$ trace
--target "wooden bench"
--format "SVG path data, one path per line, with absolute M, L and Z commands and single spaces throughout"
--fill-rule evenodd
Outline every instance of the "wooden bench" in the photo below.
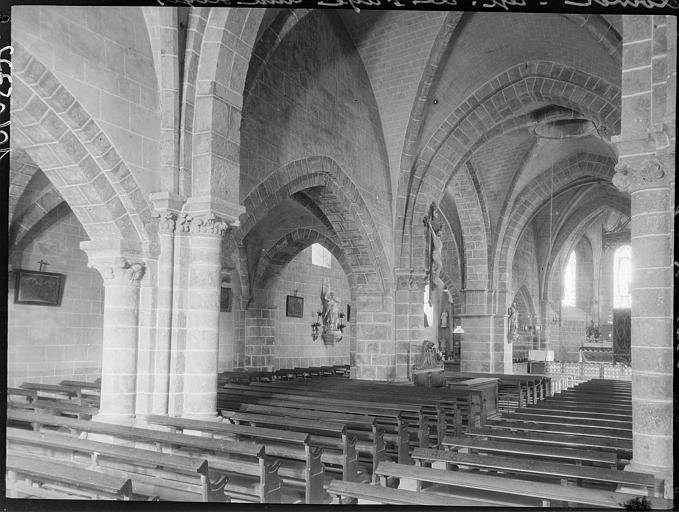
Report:
M 567 415 L 555 416 L 542 415 L 538 413 L 530 413 L 516 412 L 514 413 L 506 413 L 502 415 L 502 420 L 515 420 L 528 422 L 533 421 L 544 423 L 584 426 L 594 427 L 602 429 L 625 430 L 632 430 L 632 421 L 599 420 L 591 418 L 577 417 L 572 417 Z
M 302 481 L 304 486 L 305 503 L 322 503 L 326 501 L 326 494 L 323 488 L 325 474 L 323 465 L 321 461 L 322 448 L 312 446 L 310 440 L 310 434 L 291 431 L 232 424 L 223 422 L 205 421 L 154 415 L 149 415 L 144 418 L 147 423 L 168 427 L 176 433 L 181 433 L 187 430 L 205 433 L 212 437 L 216 435 L 228 437 L 234 437 L 238 440 L 247 440 L 264 444 L 268 455 L 284 460 L 301 461 L 302 465 L 281 464 L 277 472 L 286 484 Z
M 445 412 L 439 408 L 436 419 L 426 414 L 422 408 L 414 406 L 398 406 L 398 404 L 374 404 L 370 402 L 366 402 L 288 395 L 288 399 L 272 398 L 257 398 L 252 401 L 259 405 L 268 406 L 284 405 L 288 408 L 301 409 L 311 409 L 324 412 L 341 413 L 375 417 L 380 424 L 391 427 L 391 433 L 398 435 L 403 424 L 409 433 L 405 438 L 414 446 L 429 446 L 433 441 L 436 445 L 446 432 Z M 432 438 L 431 429 L 435 426 L 436 433 Z M 246 404 L 241 403 L 241 407 Z
M 218 407 L 225 409 L 238 409 L 242 403 L 257 403 L 263 405 L 279 405 L 283 403 L 289 407 L 296 406 L 303 403 L 305 408 L 312 405 L 319 410 L 335 409 L 340 406 L 344 412 L 386 417 L 395 418 L 400 410 L 404 419 L 408 419 L 410 424 L 417 434 L 419 446 L 428 446 L 430 442 L 430 427 L 435 426 L 437 433 L 436 438 L 442 437 L 441 433 L 446 426 L 446 411 L 440 407 L 436 408 L 434 414 L 425 414 L 423 406 L 410 404 L 366 401 L 359 401 L 346 398 L 341 399 L 311 392 L 297 393 L 291 390 L 284 390 L 278 387 L 273 393 L 270 389 L 233 385 L 229 385 L 218 393 Z
M 462 448 L 466 448 L 471 452 L 476 452 L 502 454 L 512 456 L 518 455 L 544 459 L 552 459 L 569 462 L 575 464 L 601 464 L 613 469 L 617 469 L 617 458 L 615 453 L 565 448 L 547 445 L 486 440 L 472 437 L 446 437 L 441 445 L 457 451 Z
M 605 419 L 622 420 L 627 421 L 631 420 L 631 414 L 623 412 L 617 413 L 613 412 L 591 411 L 585 411 L 573 408 L 572 410 L 545 405 L 544 406 L 538 405 L 522 409 L 522 412 L 525 412 L 546 415 L 563 415 L 565 414 L 571 417 L 590 417 L 594 419 Z
M 253 427 L 264 426 L 311 434 L 311 442 L 317 446 L 322 446 L 321 461 L 325 464 L 341 471 L 343 479 L 349 481 L 358 481 L 358 455 L 356 449 L 356 436 L 348 433 L 346 426 L 338 423 L 316 421 L 312 422 L 303 419 L 287 417 L 280 417 L 258 414 L 229 411 L 222 411 L 222 416 L 232 422 L 238 424 L 248 424 Z M 272 446 L 272 454 L 277 452 Z
M 277 472 L 278 464 L 270 460 L 265 454 L 264 446 L 260 444 L 206 438 L 127 426 L 55 416 L 17 410 L 7 410 L 8 424 L 16 423 L 32 425 L 35 431 L 41 431 L 45 426 L 58 427 L 70 431 L 72 435 L 82 437 L 82 434 L 98 434 L 135 442 L 145 443 L 155 447 L 158 452 L 164 447 L 170 450 L 183 449 L 178 452 L 184 452 L 206 458 L 210 466 L 210 470 L 229 476 L 225 491 L 231 498 L 265 503 L 279 503 L 281 496 L 281 482 Z M 237 475 L 243 478 L 239 480 L 232 477 Z
M 553 399 L 555 400 L 547 399 L 531 409 L 540 409 L 545 408 L 550 409 L 574 411 L 606 413 L 613 414 L 626 414 L 631 416 L 632 409 L 631 406 L 619 407 L 615 406 L 611 407 L 594 405 L 586 403 L 576 403 L 563 400 Z
M 421 488 L 422 482 L 449 486 L 463 490 L 481 490 L 486 495 L 486 499 L 490 501 L 493 496 L 486 493 L 497 493 L 514 496 L 520 504 L 525 504 L 526 499 L 539 500 L 545 506 L 573 503 L 596 507 L 617 508 L 622 508 L 624 502 L 632 496 L 618 493 L 579 487 L 573 487 L 547 483 L 507 478 L 503 477 L 457 471 L 451 471 L 415 466 L 403 465 L 391 462 L 382 462 L 379 466 L 377 471 L 381 478 L 392 477 L 415 480 L 417 487 Z
M 23 397 L 27 402 L 31 402 L 37 399 L 37 391 L 28 389 L 8 387 L 7 390 L 7 398 L 14 397 Z
M 522 459 L 492 455 L 484 455 L 463 453 L 441 450 L 416 448 L 411 456 L 420 466 L 437 462 L 444 462 L 447 467 L 454 466 L 465 466 L 484 469 L 517 475 L 531 475 L 541 477 L 548 477 L 560 480 L 561 485 L 568 485 L 574 481 L 579 486 L 583 481 L 596 482 L 602 482 L 610 484 L 623 484 L 644 487 L 648 490 L 649 496 L 653 496 L 659 487 L 659 482 L 650 474 L 630 472 L 590 466 L 583 466 L 546 461 Z
M 376 418 L 372 416 L 340 413 L 319 412 L 315 410 L 289 408 L 285 407 L 268 406 L 256 404 L 242 404 L 240 411 L 247 413 L 264 414 L 272 416 L 311 419 L 317 421 L 328 421 L 344 424 L 351 433 L 357 436 L 356 448 L 359 454 L 367 454 L 370 458 L 371 469 L 375 467 L 379 461 L 387 459 L 384 427 L 379 425 Z M 397 438 L 395 443 L 403 450 L 404 443 L 406 454 L 408 448 L 407 439 Z
M 79 419 L 90 419 L 98 413 L 98 409 L 94 407 L 80 404 L 65 400 L 53 400 L 37 399 L 29 402 L 21 402 L 9 401 L 7 405 L 10 408 L 32 410 L 43 413 L 60 414 L 77 417 Z
M 501 428 L 487 428 L 476 429 L 465 432 L 465 435 L 491 438 L 503 441 L 510 441 L 529 442 L 537 444 L 544 444 L 568 447 L 575 447 L 614 452 L 623 457 L 627 458 L 631 457 L 632 451 L 632 445 L 631 440 L 624 440 L 600 437 L 559 434 L 529 431 L 517 431 Z
M 59 385 L 25 382 L 19 386 L 24 389 L 35 391 L 38 395 L 43 394 L 47 394 L 51 396 L 57 395 L 69 399 L 75 398 L 80 400 L 82 396 L 80 389 L 77 388 Z
M 130 479 L 106 475 L 90 469 L 74 467 L 70 464 L 47 460 L 27 454 L 18 454 L 9 451 L 6 456 L 7 488 L 9 496 L 14 498 L 25 497 L 56 499 L 88 499 L 129 500 L 132 495 L 132 483 Z
M 593 427 L 545 422 L 496 419 L 487 421 L 487 426 L 494 428 L 501 428 L 514 430 L 544 432 L 559 433 L 570 435 L 576 435 L 601 437 L 625 440 L 632 440 L 632 432 L 628 430 L 602 429 L 598 427 Z
M 85 459 L 79 461 L 104 473 L 116 476 L 124 476 L 132 480 L 135 495 L 156 496 L 163 500 L 176 501 L 227 501 L 224 492 L 225 479 L 219 479 L 215 482 L 210 482 L 207 461 L 203 459 L 176 455 L 88 440 L 75 439 L 59 434 L 34 432 L 18 429 L 8 428 L 7 433 L 8 449 L 28 448 L 39 449 L 45 455 L 53 457 L 55 452 L 71 455 L 70 463 L 77 463 L 76 454 L 85 454 Z
M 468 499 L 456 498 L 451 499 L 450 495 L 395 489 L 379 485 L 332 480 L 327 488 L 327 492 L 336 497 L 341 505 L 344 498 L 364 500 L 376 503 L 394 505 L 435 506 L 478 507 L 484 505 L 492 505 L 493 503 Z

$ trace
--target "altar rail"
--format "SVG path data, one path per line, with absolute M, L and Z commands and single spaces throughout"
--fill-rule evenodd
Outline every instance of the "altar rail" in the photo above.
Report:
M 550 373 L 574 375 L 578 380 L 583 381 L 593 379 L 602 379 L 631 380 L 632 370 L 630 366 L 606 362 L 588 363 L 584 362 L 580 363 L 572 362 L 553 362 L 547 361 L 545 364 L 545 373 L 550 374 Z

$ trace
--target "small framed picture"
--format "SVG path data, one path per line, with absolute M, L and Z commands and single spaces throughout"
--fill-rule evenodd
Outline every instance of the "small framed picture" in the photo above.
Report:
M 304 297 L 290 296 L 288 295 L 286 299 L 286 317 L 292 317 L 301 318 L 303 317 L 304 303 Z
M 23 304 L 53 306 L 60 306 L 61 304 L 66 275 L 62 274 L 18 269 L 14 271 L 16 274 L 14 304 Z

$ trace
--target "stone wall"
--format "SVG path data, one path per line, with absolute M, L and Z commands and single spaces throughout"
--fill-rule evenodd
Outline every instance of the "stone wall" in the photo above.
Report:
M 63 273 L 66 277 L 61 307 L 14 304 L 14 273 L 9 275 L 8 313 L 7 386 L 16 386 L 25 381 L 56 383 L 64 379 L 92 380 L 100 376 L 101 362 L 103 314 L 103 282 L 97 270 L 87 268 L 87 257 L 79 247 L 80 242 L 87 239 L 85 232 L 73 214 L 69 212 L 43 231 L 20 251 L 10 252 L 10 267 L 37 270 L 40 259 L 50 262 L 45 271 Z
M 351 299 L 348 281 L 338 261 L 332 256 L 330 269 L 311 264 L 311 246 L 297 255 L 283 270 L 280 275 L 268 282 L 263 296 L 268 297 L 270 301 L 270 308 L 263 309 L 259 322 L 253 322 L 253 328 L 248 323 L 248 332 L 256 327 L 262 337 L 270 321 L 275 327 L 270 334 L 274 340 L 272 345 L 267 345 L 266 340 L 262 340 L 261 349 L 248 347 L 255 344 L 249 337 L 247 350 L 270 352 L 265 360 L 253 360 L 266 366 L 271 365 L 275 368 L 285 368 L 342 364 L 349 364 L 350 340 L 350 328 L 345 330 L 344 339 L 334 346 L 325 346 L 320 336 L 315 342 L 311 337 L 311 324 L 316 318 L 316 312 L 321 309 L 320 294 L 322 280 L 330 284 L 331 289 L 340 302 L 340 311 L 346 313 L 347 304 L 351 304 Z M 286 297 L 295 293 L 304 299 L 304 312 L 302 318 L 286 317 Z M 353 304 L 352 323 L 355 319 L 356 304 Z M 250 307 L 247 312 L 249 319 L 251 314 Z

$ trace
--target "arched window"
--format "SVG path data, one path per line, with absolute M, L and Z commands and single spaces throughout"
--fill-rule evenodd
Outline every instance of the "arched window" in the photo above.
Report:
M 631 308 L 631 300 L 630 287 L 632 276 L 631 245 L 620 246 L 615 252 L 614 257 L 614 308 Z
M 324 247 L 321 244 L 315 243 L 312 246 L 312 264 L 318 266 L 329 268 L 331 268 L 331 253 Z
M 563 278 L 564 288 L 562 305 L 576 307 L 576 255 L 575 251 L 572 251 L 565 269 Z
M 425 287 L 424 291 L 423 304 L 425 323 L 424 327 L 428 327 L 433 325 L 433 306 L 429 304 L 429 283 Z

